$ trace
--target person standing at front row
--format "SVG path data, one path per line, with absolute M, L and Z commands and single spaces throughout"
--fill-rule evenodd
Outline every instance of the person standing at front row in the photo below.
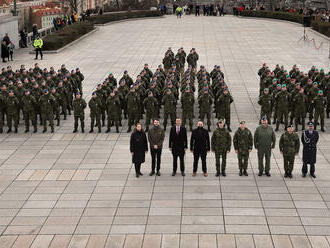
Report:
M 307 164 L 310 164 L 310 173 L 311 177 L 316 178 L 315 173 L 315 168 L 317 149 L 317 144 L 319 139 L 319 135 L 317 131 L 315 129 L 314 131 L 314 126 L 313 122 L 309 122 L 308 125 L 308 130 L 303 131 L 301 138 L 301 139 L 303 146 L 303 158 L 302 177 L 306 177 L 308 170 Z
M 258 176 L 262 176 L 264 171 L 266 176 L 270 177 L 270 164 L 271 150 L 275 148 L 276 138 L 274 131 L 272 127 L 268 125 L 267 117 L 265 115 L 261 120 L 261 124 L 256 130 L 254 134 L 254 143 L 255 147 L 257 150 L 258 158 L 259 172 Z M 263 162 L 264 156 L 266 161 L 264 168 Z
M 148 138 L 150 146 L 151 155 L 152 159 L 152 169 L 149 175 L 149 176 L 153 176 L 155 174 L 156 164 L 156 159 L 157 161 L 157 171 L 156 175 L 159 176 L 161 175 L 160 172 L 161 157 L 162 149 L 163 142 L 165 137 L 165 133 L 163 129 L 159 126 L 160 123 L 158 119 L 154 119 L 154 125 L 148 132 Z
M 170 131 L 169 144 L 169 148 L 172 153 L 173 157 L 173 169 L 172 176 L 175 176 L 177 171 L 177 160 L 179 156 L 180 162 L 180 167 L 181 175 L 185 177 L 185 169 L 184 160 L 185 152 L 187 149 L 187 132 L 185 127 L 181 126 L 181 119 L 177 118 L 176 121 L 176 125 L 172 127 Z
M 149 151 L 148 150 L 147 138 L 145 133 L 142 129 L 142 125 L 138 122 L 135 129 L 131 135 L 130 140 L 130 150 L 132 157 L 132 163 L 134 163 L 135 167 L 136 176 L 138 179 L 138 177 L 143 175 L 141 172 L 141 164 L 145 162 L 145 153 Z
M 193 169 L 193 173 L 192 176 L 195 177 L 197 171 L 199 158 L 201 158 L 202 162 L 202 170 L 205 178 L 206 176 L 207 178 L 207 173 L 206 158 L 207 154 L 210 150 L 210 139 L 208 131 L 203 127 L 203 122 L 200 120 L 196 129 L 195 128 L 192 132 L 190 143 L 190 150 L 194 155 Z

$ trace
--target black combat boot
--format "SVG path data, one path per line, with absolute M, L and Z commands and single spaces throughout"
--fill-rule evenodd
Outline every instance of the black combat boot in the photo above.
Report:
M 28 133 L 29 132 L 29 128 L 26 128 L 25 131 L 25 133 Z
M 127 133 L 131 132 L 131 126 L 129 126 L 127 132 Z
M 7 133 L 11 133 L 12 131 L 12 129 L 10 127 L 7 132 Z
M 116 133 L 119 133 L 119 127 L 116 127 Z
M 0 133 L 3 133 L 3 128 L 0 128 Z
M 51 133 L 54 133 L 54 127 L 51 127 Z
M 278 120 L 276 123 L 276 129 L 275 130 L 276 132 L 279 131 L 279 127 L 280 123 Z
M 227 128 L 229 132 L 233 132 L 232 131 L 229 125 L 228 126 Z
M 84 127 L 81 127 L 81 130 L 83 134 L 84 132 Z
M 220 175 L 220 172 L 218 170 L 215 175 L 217 177 L 221 176 Z
M 73 133 L 76 133 L 77 132 L 77 128 L 76 127 L 73 131 Z
M 43 133 L 47 132 L 47 129 L 44 128 L 43 131 Z
M 109 127 L 106 131 L 106 133 L 109 133 L 110 132 L 110 128 Z
M 57 126 L 60 126 L 60 119 L 58 117 L 57 122 Z M 64 118 L 64 120 L 65 120 L 65 119 Z
M 243 172 L 244 176 L 248 176 L 248 174 L 245 168 Z
M 89 132 L 89 133 L 93 133 L 94 132 L 92 127 Z
M 212 131 L 211 130 L 210 125 L 208 125 L 208 132 Z
M 37 126 L 34 126 L 34 133 L 37 133 Z
M 240 169 L 239 174 L 239 176 L 242 176 L 243 174 L 242 169 Z
M 98 128 L 98 133 L 101 133 L 101 127 Z
M 18 133 L 18 129 L 19 128 L 15 127 L 15 131 L 13 132 Z

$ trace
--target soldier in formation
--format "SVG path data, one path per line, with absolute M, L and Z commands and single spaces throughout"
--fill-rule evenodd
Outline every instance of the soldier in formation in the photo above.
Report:
M 293 125 L 297 131 L 300 124 L 303 131 L 305 128 L 305 118 L 308 117 L 309 121 L 313 121 L 315 129 L 319 126 L 321 131 L 325 133 L 325 118 L 329 118 L 330 112 L 330 85 L 329 72 L 327 74 L 323 68 L 319 70 L 314 66 L 307 72 L 300 71 L 299 67 L 294 65 L 289 72 L 282 66 L 277 65 L 273 71 L 264 63 L 258 72 L 260 79 L 260 95 L 258 103 L 261 105 L 261 116 L 267 116 L 269 124 L 273 118 L 273 124 L 276 124 L 276 131 L 279 131 L 280 124 L 284 123 L 285 131 L 289 125 Z
M 63 115 L 63 119 L 67 119 L 67 113 L 71 114 L 73 96 L 75 95 L 77 91 L 82 92 L 82 84 L 84 77 L 78 68 L 69 72 L 64 64 L 57 72 L 53 67 L 41 69 L 37 62 L 33 68 L 26 70 L 24 65 L 21 65 L 20 69 L 14 70 L 9 66 L 2 68 L 0 75 L 0 84 L 1 89 L 0 96 L 0 133 L 2 133 L 6 123 L 8 128 L 7 133 L 13 132 L 17 133 L 20 120 L 24 120 L 25 128 L 26 133 L 30 131 L 30 125 L 32 124 L 34 134 L 38 129 L 37 125 L 38 121 L 43 127 L 43 132 L 47 132 L 47 125 L 48 121 L 52 132 L 54 132 L 54 120 L 57 119 L 57 126 L 60 126 L 60 116 Z

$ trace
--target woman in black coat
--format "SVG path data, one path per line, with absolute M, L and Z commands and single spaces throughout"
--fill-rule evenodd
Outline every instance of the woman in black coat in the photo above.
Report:
M 147 138 L 145 133 L 142 129 L 142 126 L 139 122 L 131 135 L 130 142 L 130 151 L 132 155 L 132 161 L 135 165 L 136 177 L 142 176 L 143 175 L 140 170 L 141 168 L 141 164 L 145 162 L 145 153 L 148 152 L 148 147 Z
M 5 58 L 8 58 L 9 57 L 9 53 L 8 48 L 5 41 L 2 41 L 1 48 L 1 52 L 2 62 L 6 62 Z

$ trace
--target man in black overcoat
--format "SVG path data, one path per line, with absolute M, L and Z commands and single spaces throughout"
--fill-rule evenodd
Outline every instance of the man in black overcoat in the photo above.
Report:
M 314 131 L 314 126 L 313 122 L 309 122 L 308 125 L 308 130 L 303 131 L 301 138 L 301 139 L 303 146 L 303 159 L 302 176 L 305 177 L 308 171 L 307 164 L 310 164 L 310 175 L 314 178 L 316 178 L 315 173 L 315 167 L 317 151 L 317 143 L 319 139 L 319 135 L 317 131 L 315 129 Z
M 185 169 L 184 160 L 185 152 L 187 148 L 187 132 L 185 127 L 181 126 L 181 119 L 177 118 L 176 121 L 176 125 L 172 127 L 170 131 L 169 144 L 169 148 L 172 153 L 173 157 L 173 169 L 172 176 L 176 176 L 177 166 L 177 160 L 179 156 L 180 162 L 180 167 L 181 175 L 185 177 Z
M 207 177 L 206 157 L 208 152 L 210 151 L 210 139 L 208 131 L 203 127 L 203 123 L 200 119 L 200 121 L 198 121 L 198 127 L 192 131 L 192 133 L 190 143 L 190 149 L 191 151 L 194 155 L 193 172 L 193 176 L 195 177 L 197 172 L 199 156 L 201 158 L 202 162 L 202 170 L 204 174 L 205 177 Z

